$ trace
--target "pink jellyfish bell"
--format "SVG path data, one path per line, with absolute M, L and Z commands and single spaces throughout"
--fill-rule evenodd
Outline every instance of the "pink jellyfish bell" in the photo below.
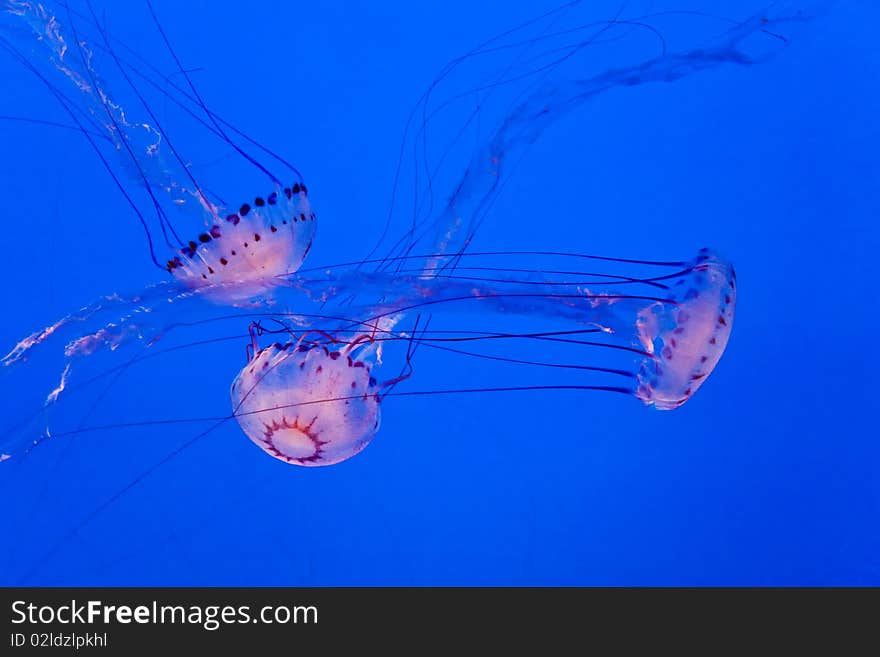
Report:
M 656 356 L 643 361 L 639 370 L 636 397 L 660 410 L 674 409 L 684 404 L 706 379 L 721 358 L 729 338 L 733 323 L 736 302 L 735 277 L 733 266 L 706 249 L 702 249 L 686 277 L 681 277 L 673 288 L 674 292 L 670 297 L 671 304 L 655 304 L 642 310 L 637 320 L 641 342 L 647 352 Z
M 370 374 L 371 367 L 366 359 L 374 353 L 368 339 L 356 339 L 337 351 L 331 349 L 335 342 L 332 338 L 326 342 L 307 342 L 304 335 L 296 343 L 272 344 L 258 351 L 252 325 L 253 350 L 251 358 L 232 383 L 231 398 L 235 416 L 245 434 L 265 452 L 288 463 L 305 466 L 332 465 L 351 458 L 366 447 L 378 431 L 380 420 L 380 391 L 387 384 L 378 384 Z
M 275 278 L 297 271 L 311 247 L 316 225 L 314 214 L 311 210 L 305 185 L 297 183 L 288 188 L 278 189 L 267 196 L 254 198 L 253 204 L 244 203 L 236 213 L 230 214 L 183 248 L 180 253 L 166 263 L 166 269 L 177 279 L 189 287 L 201 287 L 209 284 L 232 289 L 243 284 L 247 289 L 271 286 Z

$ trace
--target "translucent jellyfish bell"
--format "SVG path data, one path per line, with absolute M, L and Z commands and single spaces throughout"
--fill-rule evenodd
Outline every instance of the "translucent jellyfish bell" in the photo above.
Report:
M 677 408 L 686 402 L 702 384 L 717 364 L 727 344 L 732 328 L 735 310 L 735 273 L 732 265 L 703 249 L 698 256 L 688 276 L 677 280 L 669 297 L 675 304 L 654 304 L 640 312 L 638 318 L 640 340 L 646 351 L 657 356 L 643 361 L 639 370 L 636 396 L 646 403 L 662 410 Z
M 273 278 L 294 272 L 299 268 L 311 247 L 315 232 L 315 215 L 311 210 L 305 185 L 297 184 L 255 199 L 252 204 L 244 203 L 236 213 L 228 215 L 222 225 L 216 224 L 181 249 L 181 254 L 168 261 L 165 267 L 173 276 L 189 287 L 199 287 L 210 284 L 223 288 L 242 283 L 265 283 Z
M 231 398 L 235 416 L 244 433 L 258 446 L 272 456 L 288 463 L 305 466 L 323 466 L 338 463 L 354 456 L 366 447 L 378 431 L 380 420 L 379 387 L 371 374 L 362 343 L 349 345 L 340 351 L 333 351 L 325 346 L 307 343 L 300 339 L 297 343 L 273 344 L 255 352 L 252 358 L 236 377 L 231 388 Z

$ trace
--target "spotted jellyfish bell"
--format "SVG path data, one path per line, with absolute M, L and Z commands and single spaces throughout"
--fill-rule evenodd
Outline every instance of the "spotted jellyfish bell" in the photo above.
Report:
M 732 330 L 736 301 L 736 278 L 733 266 L 707 249 L 702 249 L 686 273 L 673 283 L 669 303 L 649 306 L 640 313 L 637 324 L 641 343 L 652 358 L 643 361 L 639 370 L 636 396 L 649 405 L 661 410 L 675 409 L 685 403 L 702 384 L 717 364 L 723 354 Z
M 196 288 L 211 286 L 214 294 L 245 297 L 281 283 L 283 276 L 299 269 L 311 247 L 316 227 L 315 216 L 311 209 L 305 185 L 298 183 L 273 192 L 266 197 L 257 197 L 252 204 L 244 203 L 237 212 L 229 215 L 182 248 L 180 253 L 166 263 L 166 270 L 187 287 Z

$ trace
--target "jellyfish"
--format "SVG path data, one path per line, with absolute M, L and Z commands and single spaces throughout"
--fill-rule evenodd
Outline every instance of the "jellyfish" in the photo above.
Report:
M 183 247 L 180 254 L 168 260 L 166 266 L 168 272 L 187 287 L 213 286 L 222 289 L 235 285 L 245 288 L 235 290 L 238 295 L 253 296 L 252 290 L 259 290 L 272 284 L 278 275 L 292 272 L 299 268 L 309 251 L 315 231 L 315 215 L 310 208 L 305 185 L 296 183 L 264 197 L 257 196 L 251 205 L 246 203 L 225 218 L 225 224 L 216 224 Z
M 209 295 L 216 299 L 230 295 L 229 304 L 272 286 L 274 277 L 296 271 L 312 246 L 316 223 L 301 174 L 293 165 L 244 135 L 207 109 L 185 72 L 190 92 L 176 88 L 193 106 L 187 107 L 131 62 L 124 62 L 117 49 L 121 48 L 101 26 L 91 3 L 79 12 L 65 2 L 55 6 L 22 0 L 4 0 L 0 5 L 0 46 L 43 85 L 88 142 L 124 197 L 144 231 L 151 262 L 169 274 L 174 285 L 166 285 L 161 294 L 168 296 L 188 289 L 211 286 Z M 198 182 L 191 166 L 164 127 L 134 78 L 161 91 L 162 98 L 176 102 L 194 122 L 228 147 L 272 185 L 271 192 L 250 197 L 242 204 L 231 204 Z M 148 121 L 133 120 L 132 113 L 118 102 L 95 65 L 96 52 L 104 55 Z M 228 134 L 236 134 L 283 166 L 293 181 L 288 184 L 234 142 Z M 166 36 L 150 2 L 146 5 L 163 40 Z M 187 234 L 181 228 L 181 212 L 197 219 L 188 221 Z M 94 40 L 86 41 L 81 29 L 93 30 Z M 135 182 L 134 188 L 124 183 L 127 177 Z M 177 55 L 165 39 L 173 59 Z M 145 204 L 135 199 L 146 195 Z
M 116 41 L 96 16 L 90 2 L 81 12 L 65 3 L 53 8 L 23 0 L 5 0 L 0 6 L 6 23 L 0 45 L 47 89 L 90 144 L 131 205 L 135 218 L 144 226 L 151 260 L 171 278 L 126 297 L 117 292 L 22 339 L 3 360 L 7 366 L 24 359 L 29 351 L 66 328 L 80 333 L 66 344 L 67 355 L 90 353 L 99 348 L 115 348 L 125 339 L 155 340 L 172 326 L 167 316 L 195 297 L 226 305 L 272 303 L 272 287 L 298 288 L 296 275 L 311 249 L 315 234 L 315 215 L 299 170 L 273 151 L 238 131 L 207 106 L 175 53 L 150 2 L 147 8 L 185 83 L 159 80 L 138 55 Z M 478 92 L 492 94 L 505 87 L 514 87 L 514 104 L 505 107 L 497 128 L 472 152 L 445 205 L 432 215 L 433 190 L 439 181 L 427 162 L 429 200 L 419 196 L 401 234 L 388 238 L 396 207 L 393 203 L 381 237 L 357 268 L 372 267 L 391 276 L 403 263 L 412 264 L 411 255 L 422 251 L 424 276 L 438 276 L 456 269 L 458 257 L 469 248 L 482 222 L 510 177 L 505 167 L 518 160 L 549 126 L 603 94 L 617 89 L 678 80 L 724 64 L 751 65 L 766 57 L 766 43 L 753 50 L 752 36 L 765 36 L 772 49 L 782 39 L 773 30 L 791 20 L 789 16 L 772 17 L 762 10 L 741 21 L 719 21 L 720 33 L 714 45 L 672 52 L 651 21 L 690 16 L 688 12 L 661 12 L 639 16 L 623 16 L 623 8 L 612 17 L 571 27 L 559 26 L 561 7 L 485 42 L 449 64 L 417 103 L 412 116 L 424 115 L 417 135 L 404 137 L 422 145 L 431 120 L 450 103 L 430 104 L 439 84 L 466 63 L 502 51 L 528 60 L 515 68 L 508 59 L 502 71 L 491 74 Z M 231 205 L 200 182 L 146 98 L 143 87 L 150 87 L 276 187 L 273 191 Z M 595 45 L 629 36 L 642 31 L 657 42 L 654 57 L 584 77 L 564 77 L 566 67 Z M 99 53 L 148 120 L 133 120 L 134 109 L 123 109 L 96 68 Z M 202 228 L 183 237 L 166 204 L 199 217 Z M 247 147 L 286 167 L 297 181 L 285 186 Z M 389 283 L 375 276 L 361 293 L 373 298 Z M 160 242 L 171 248 L 166 258 L 158 259 L 155 249 Z M 131 189 L 122 182 L 126 174 L 138 183 Z M 147 200 L 141 206 L 135 201 L 136 191 Z M 116 168 L 110 163 L 113 156 L 122 160 Z M 100 325 L 96 331 L 80 324 Z M 370 259 L 384 248 L 385 256 Z M 469 89 L 458 96 L 478 93 Z
M 303 335 L 296 342 L 274 343 L 260 350 L 253 335 L 253 356 L 231 385 L 231 396 L 235 416 L 244 433 L 258 446 L 273 457 L 299 465 L 333 465 L 362 451 L 377 433 L 380 421 L 380 390 L 392 384 L 379 385 L 371 373 L 371 365 L 363 353 L 369 342 L 356 340 L 338 350 L 310 341 Z M 268 417 L 263 411 L 267 408 L 276 408 L 277 412 Z
M 361 320 L 332 334 L 321 330 L 317 338 L 285 326 L 292 339 L 259 349 L 256 334 L 264 328 L 253 323 L 247 361 L 231 385 L 232 414 L 248 438 L 271 456 L 295 465 L 315 466 L 336 464 L 361 452 L 378 433 L 381 400 L 413 372 L 413 344 L 436 344 L 436 340 L 416 330 L 402 334 L 394 328 L 410 312 L 460 316 L 467 306 L 483 315 L 540 313 L 573 328 L 567 335 L 594 332 L 602 339 L 588 341 L 590 346 L 618 351 L 624 356 L 623 367 L 581 366 L 581 372 L 599 373 L 617 379 L 618 383 L 579 384 L 579 389 L 629 394 L 659 410 L 672 410 L 684 404 L 704 382 L 720 360 L 731 333 L 736 305 L 735 273 L 731 265 L 706 248 L 677 271 L 647 278 L 619 277 L 616 289 L 597 291 L 561 280 L 536 282 L 508 281 L 487 286 L 472 280 L 438 282 L 437 278 L 396 279 L 393 297 L 373 307 L 345 308 Z M 400 374 L 380 383 L 376 377 L 378 349 L 387 342 L 406 341 L 405 366 Z M 360 289 L 362 276 L 348 271 L 336 281 L 337 289 Z M 489 333 L 481 339 L 550 338 L 548 333 L 506 336 Z M 448 331 L 442 340 L 475 342 L 481 338 Z M 632 292 L 633 287 L 648 288 L 649 292 Z M 326 290 L 326 279 L 316 289 Z M 626 294 L 620 292 L 620 284 L 626 285 Z M 518 388 L 495 388 L 495 392 Z
M 132 295 L 111 294 L 20 340 L 2 360 L 7 368 L 32 358 L 35 349 L 62 348 L 60 376 L 47 392 L 46 404 L 54 404 L 68 387 L 75 365 L 99 352 L 115 352 L 131 339 L 152 346 L 181 324 L 196 319 L 214 305 L 280 310 L 338 304 L 347 305 L 346 314 L 384 312 L 384 330 L 389 331 L 418 297 L 433 296 L 447 308 L 460 306 L 448 299 L 480 299 L 494 311 L 514 306 L 516 293 L 532 300 L 520 311 L 557 313 L 568 304 L 562 296 L 545 294 L 540 276 L 519 292 L 511 293 L 505 276 L 465 290 L 454 276 L 491 207 L 509 179 L 507 163 L 517 161 L 551 124 L 601 95 L 618 88 L 673 81 L 723 64 L 750 65 L 767 55 L 751 52 L 751 37 L 762 34 L 775 47 L 782 38 L 772 30 L 790 17 L 769 18 L 765 11 L 740 21 L 726 23 L 714 46 L 674 52 L 660 36 L 656 55 L 638 63 L 605 70 L 590 77 L 564 77 L 562 67 L 590 46 L 641 31 L 658 38 L 650 21 L 666 17 L 666 13 L 629 17 L 620 15 L 561 30 L 556 11 L 487 41 L 450 64 L 424 93 L 412 115 L 424 115 L 413 141 L 422 145 L 431 119 L 449 103 L 430 104 L 439 84 L 465 63 L 492 53 L 514 51 L 530 63 L 493 73 L 479 91 L 490 94 L 505 86 L 515 86 L 514 102 L 506 108 L 496 129 L 471 154 L 446 203 L 433 213 L 433 189 L 440 177 L 429 171 L 427 198 L 419 197 L 401 235 L 388 237 L 394 221 L 394 203 L 378 241 L 362 260 L 345 269 L 333 265 L 313 268 L 333 272 L 327 277 L 300 271 L 314 240 L 316 223 L 305 184 L 297 168 L 208 109 L 178 58 L 150 2 L 145 4 L 185 83 L 158 82 L 134 52 L 125 49 L 98 20 L 90 4 L 81 12 L 65 4 L 53 10 L 23 0 L 8 0 L 0 6 L 16 28 L 4 30 L 0 44 L 48 89 L 94 150 L 130 204 L 146 233 L 151 261 L 158 264 L 154 246 L 178 244 L 160 266 L 170 278 Z M 611 308 L 629 314 L 621 330 L 610 317 L 578 318 L 631 339 L 634 312 L 641 332 L 634 337 L 643 350 L 668 362 L 642 364 L 636 396 L 659 409 L 675 408 L 697 389 L 721 355 L 705 345 L 726 343 L 726 335 L 695 335 L 685 321 L 694 311 L 636 308 L 614 294 L 573 291 L 591 299 L 596 314 Z M 274 190 L 233 207 L 199 182 L 142 92 L 144 85 L 154 89 L 275 186 Z M 730 303 L 720 304 L 697 284 L 686 286 L 708 310 L 714 308 L 722 322 L 733 323 L 732 268 L 713 255 L 706 276 Z M 137 121 L 117 101 L 95 66 L 100 52 L 150 121 Z M 180 239 L 165 203 L 199 216 L 205 228 L 188 238 Z M 254 150 L 285 166 L 298 181 L 286 185 L 250 152 Z M 121 182 L 126 173 L 138 183 L 133 191 Z M 146 208 L 134 201 L 135 191 L 148 198 Z M 121 172 L 109 162 L 112 155 L 122 159 Z M 152 229 L 147 219 L 149 205 L 155 213 Z M 707 367 L 698 367 L 689 356 L 698 356 Z M 419 275 L 402 276 L 403 266 Z M 84 30 L 91 32 L 93 41 L 85 42 Z M 39 66 L 31 51 L 40 52 Z
M 74 444 L 82 436 L 119 427 L 95 421 L 97 410 L 144 361 L 185 354 L 190 347 L 209 348 L 225 340 L 220 327 L 234 326 L 236 341 L 247 326 L 250 348 L 245 364 L 230 361 L 231 410 L 174 418 L 131 419 L 124 426 L 182 427 L 196 421 L 209 426 L 155 460 L 108 500 L 108 504 L 220 427 L 236 424 L 257 447 L 287 464 L 336 465 L 363 451 L 377 435 L 384 399 L 415 394 L 458 394 L 537 389 L 529 383 L 459 391 L 403 387 L 419 377 L 415 351 L 429 349 L 526 368 L 538 367 L 597 379 L 560 384 L 557 388 L 625 394 L 663 411 L 680 407 L 702 386 L 721 358 L 733 323 L 736 296 L 733 266 L 709 249 L 688 260 L 646 260 L 522 249 L 496 253 L 474 249 L 482 228 L 504 190 L 523 190 L 522 215 L 541 222 L 539 194 L 515 174 L 531 148 L 550 127 L 608 93 L 692 77 L 724 65 L 751 66 L 774 54 L 787 43 L 778 33 L 792 18 L 763 11 L 732 21 L 680 12 L 625 15 L 625 5 L 611 17 L 578 24 L 567 12 L 578 3 L 552 11 L 485 41 L 445 66 L 416 104 L 405 132 L 389 208 L 372 221 L 361 259 L 312 265 L 316 240 L 313 192 L 294 165 L 225 120 L 203 100 L 148 1 L 152 23 L 174 64 L 175 77 L 163 75 L 112 35 L 87 2 L 85 11 L 65 5 L 52 9 L 22 0 L 1 0 L 0 46 L 41 83 L 87 142 L 132 209 L 132 219 L 143 228 L 149 258 L 164 278 L 136 292 L 114 292 L 19 340 L 1 362 L 6 373 L 52 363 L 51 382 L 41 390 L 41 403 L 3 434 L 0 459 L 34 455 L 50 439 Z M 189 162 L 147 98 L 146 91 L 172 106 L 242 164 L 260 192 L 214 190 Z M 631 38 L 646 39 L 651 50 L 597 71 L 580 70 L 592 49 Z M 696 43 L 674 49 L 655 23 L 694 17 L 713 25 Z M 464 107 L 460 128 L 430 152 L 428 134 L 447 109 Z M 515 332 L 476 328 L 508 317 L 542 328 Z M 479 80 L 452 91 L 442 86 L 473 65 Z M 587 260 L 641 271 L 581 271 L 570 263 Z M 596 361 L 575 363 L 574 346 L 594 349 Z M 413 174 L 408 210 L 401 211 L 405 170 Z M 271 322 L 283 337 L 261 348 L 259 341 Z M 563 361 L 544 360 L 537 347 L 559 347 Z M 124 105 L 107 80 L 111 72 L 131 103 Z M 510 348 L 509 353 L 483 353 L 461 344 Z M 543 257 L 564 259 L 562 269 L 537 263 Z M 166 376 L 174 380 L 188 373 L 173 365 Z M 514 344 L 527 344 L 527 356 L 513 356 Z M 337 218 L 330 235 L 345 228 L 345 218 Z M 514 258 L 514 264 L 494 265 L 495 257 Z M 476 148 L 468 138 L 478 123 Z

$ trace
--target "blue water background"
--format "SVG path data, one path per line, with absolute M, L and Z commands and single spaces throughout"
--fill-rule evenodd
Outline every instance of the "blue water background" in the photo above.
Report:
M 646 258 L 689 258 L 701 246 L 714 246 L 737 265 L 739 296 L 734 332 L 725 355 L 705 386 L 681 410 L 660 414 L 625 396 L 560 391 L 388 399 L 380 433 L 364 453 L 337 467 L 304 470 L 266 457 L 229 424 L 173 459 L 70 535 L 69 531 L 146 467 L 193 435 L 186 425 L 124 429 L 79 437 L 63 454 L 54 444 L 3 483 L 0 582 L 38 584 L 379 585 L 880 584 L 880 453 L 876 430 L 877 219 L 880 214 L 880 52 L 876 31 L 880 10 L 873 2 L 820 4 L 813 20 L 790 28 L 790 46 L 758 67 L 725 66 L 683 80 L 609 92 L 551 128 L 531 150 L 477 237 L 479 249 L 561 249 Z M 371 246 L 385 217 L 401 132 L 411 105 L 445 62 L 487 37 L 547 8 L 502 2 L 184 3 L 156 1 L 156 11 L 205 98 L 230 121 L 292 159 L 305 174 L 321 224 L 311 262 L 358 259 Z M 147 259 L 138 225 L 81 137 L 59 130 L 3 121 L 0 125 L 0 198 L 4 199 L 2 347 L 104 293 L 136 290 L 159 277 Z M 216 411 L 245 356 L 243 343 L 185 358 L 164 358 L 140 370 L 122 402 L 100 412 L 103 420 L 197 416 Z M 0 57 L 4 114 L 63 119 L 40 85 L 7 57 Z M 417 367 L 412 389 L 494 386 L 473 362 L 428 356 Z M 171 72 L 141 5 L 107 6 L 108 25 Z M 3 414 L 19 413 L 33 378 L 24 370 L 2 401 Z M 689 1 L 686 8 L 744 17 L 746 3 Z M 205 163 L 222 184 L 223 162 Z M 500 318 L 498 330 L 515 330 L 517 320 Z M 604 19 L 612 3 L 600 3 L 593 14 Z

